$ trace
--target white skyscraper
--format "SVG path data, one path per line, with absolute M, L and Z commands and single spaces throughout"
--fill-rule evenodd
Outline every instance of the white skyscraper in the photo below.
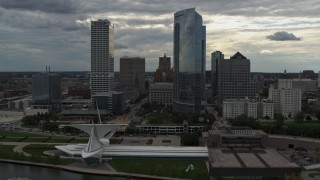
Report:
M 293 88 L 293 80 L 291 79 L 279 79 L 278 82 L 278 89 L 276 89 L 272 86 L 270 86 L 269 91 L 269 99 L 273 101 L 275 105 L 275 113 L 280 113 L 284 116 L 289 118 L 293 118 L 295 114 L 301 111 L 301 100 L 302 96 L 301 89 L 297 89 Z
M 91 94 L 91 98 L 98 93 L 105 93 L 114 90 L 114 28 L 113 24 L 109 21 L 105 19 L 103 20 L 91 21 L 91 77 L 90 81 Z

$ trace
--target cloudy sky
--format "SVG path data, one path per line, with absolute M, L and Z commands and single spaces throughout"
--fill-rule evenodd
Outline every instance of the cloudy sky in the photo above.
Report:
M 227 58 L 239 51 L 251 60 L 251 71 L 260 72 L 282 72 L 285 68 L 289 72 L 298 72 L 305 69 L 319 71 L 320 67 L 320 4 L 318 0 L 193 0 L 76 0 L 0 0 L 0 71 L 43 71 L 46 65 L 50 65 L 52 70 L 61 71 L 67 71 L 90 70 L 90 21 L 94 19 L 109 19 L 115 26 L 115 37 L 116 45 L 115 70 L 119 71 L 119 58 L 123 56 L 138 56 L 146 58 L 146 71 L 153 71 L 157 68 L 158 58 L 165 52 L 172 57 L 173 45 L 173 13 L 183 9 L 195 7 L 197 12 L 202 15 L 204 23 L 207 27 L 207 70 L 210 70 L 210 56 L 213 51 L 219 50 L 223 52 Z

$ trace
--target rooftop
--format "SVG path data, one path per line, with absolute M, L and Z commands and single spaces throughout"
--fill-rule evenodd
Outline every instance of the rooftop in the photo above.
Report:
M 298 167 L 296 164 L 288 161 L 273 149 L 265 149 L 257 151 L 253 150 L 248 150 L 243 152 L 239 152 L 236 150 L 225 153 L 222 149 L 209 149 L 210 162 L 212 167 L 215 168 L 230 168 L 235 167 L 240 168 L 244 168 L 248 167 L 253 168 L 264 168 L 275 167 L 279 168 Z

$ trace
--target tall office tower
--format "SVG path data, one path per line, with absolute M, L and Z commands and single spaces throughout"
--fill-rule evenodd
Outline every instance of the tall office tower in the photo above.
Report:
M 172 74 L 170 72 L 171 65 L 171 61 L 170 57 L 167 57 L 165 53 L 163 57 L 159 57 L 159 66 L 157 70 L 156 71 L 155 75 L 154 82 L 171 82 L 172 80 Z
M 217 95 L 218 91 L 218 65 L 221 60 L 224 60 L 224 55 L 223 53 L 219 51 L 216 51 L 211 54 L 211 72 L 212 88 L 212 96 L 213 98 Z
M 245 57 L 241 53 L 237 52 L 234 56 L 230 57 L 230 59 L 226 59 L 219 61 L 218 66 L 218 96 L 220 103 L 224 100 L 231 99 L 240 99 L 251 98 L 249 99 L 255 98 L 258 92 L 258 84 L 254 81 L 250 81 L 250 60 Z
M 91 77 L 90 82 L 91 82 L 90 86 L 91 90 L 91 100 L 95 94 L 100 93 L 105 93 L 113 90 L 114 86 L 114 28 L 113 24 L 109 21 L 105 19 L 106 20 L 91 21 Z
M 124 93 L 124 97 L 126 100 L 130 100 L 134 101 L 140 96 L 146 93 L 145 84 L 145 58 L 135 57 L 123 57 L 121 58 L 120 59 L 120 77 L 119 81 L 121 89 Z
M 319 91 L 320 89 L 320 70 L 318 74 L 318 79 L 317 84 Z
M 49 112 L 56 112 L 60 111 L 61 107 L 60 102 L 62 97 L 61 82 L 61 77 L 57 74 L 56 74 L 48 72 L 44 73 L 35 75 L 32 76 L 32 107 L 35 109 L 48 109 Z
M 173 111 L 185 113 L 200 113 L 201 109 L 201 100 L 205 98 L 205 73 L 206 39 L 206 28 L 202 24 L 202 16 L 197 13 L 194 8 L 179 11 L 174 14 L 174 80 L 173 103 Z
M 275 105 L 275 113 L 280 113 L 284 116 L 289 118 L 293 118 L 295 114 L 301 111 L 301 95 L 302 90 L 293 88 L 293 80 L 291 79 L 278 79 L 278 88 L 276 89 L 271 85 L 269 89 L 269 99 L 273 101 Z

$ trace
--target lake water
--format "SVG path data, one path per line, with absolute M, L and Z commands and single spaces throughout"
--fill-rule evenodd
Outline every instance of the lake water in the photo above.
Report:
M 17 177 L 28 178 L 31 180 L 125 180 L 128 178 L 118 177 L 112 177 L 104 176 L 92 175 L 76 173 L 60 170 L 48 168 L 33 166 L 15 164 L 0 162 L 0 179 L 2 180 L 6 180 L 13 177 Z

